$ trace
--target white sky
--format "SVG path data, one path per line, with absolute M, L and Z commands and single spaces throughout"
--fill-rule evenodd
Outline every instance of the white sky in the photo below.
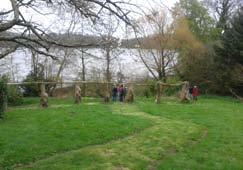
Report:
M 48 30 L 51 32 L 58 32 L 56 33 L 62 32 L 62 33 L 66 32 L 70 25 L 71 21 L 70 16 L 68 17 L 61 17 L 57 15 L 53 14 L 49 14 L 45 16 L 43 15 L 38 14 L 38 13 L 31 9 L 22 9 L 22 13 L 24 14 L 26 20 L 30 21 L 35 22 L 43 26 L 42 30 Z M 179 1 L 177 0 L 125 0 L 123 1 L 128 1 L 130 3 L 140 7 L 143 11 L 142 13 L 142 11 L 133 6 L 129 6 L 129 7 L 131 11 L 136 11 L 140 13 L 138 14 L 132 13 L 131 12 L 130 17 L 136 18 L 141 17 L 139 14 L 147 13 L 149 10 L 150 12 L 152 8 L 160 9 L 161 8 L 172 8 L 175 2 Z M 94 32 L 90 23 L 85 23 L 85 21 L 81 21 L 83 22 L 74 28 L 73 32 L 80 32 L 81 28 L 81 24 L 84 29 L 84 34 L 94 34 Z M 11 5 L 10 0 L 0 0 L 0 11 L 5 10 L 11 9 Z M 119 30 L 113 35 L 121 38 L 124 37 L 125 31 L 125 27 L 124 23 L 120 22 L 123 24 L 119 27 Z M 44 9 L 37 9 L 43 12 L 48 13 L 50 12 Z M 115 0 L 113 1 L 117 1 L 119 0 Z M 64 14 L 67 15 L 69 14 Z
M 44 16 L 40 15 L 35 15 L 37 14 L 29 12 L 25 15 L 26 19 L 37 22 L 42 25 L 43 24 L 52 28 L 51 30 L 55 30 L 62 29 L 59 27 L 63 27 L 65 25 L 65 21 L 57 17 L 53 17 L 53 15 Z M 173 7 L 174 3 L 178 1 L 179 0 L 130 0 L 130 3 L 136 4 L 137 6 L 141 6 L 144 10 L 145 12 L 147 9 L 156 8 L 165 8 L 166 5 L 169 8 Z M 30 69 L 30 64 L 27 64 L 24 66 L 23 62 L 29 57 L 25 55 L 27 54 L 18 54 L 14 53 L 13 55 L 15 59 L 13 64 L 16 65 L 15 68 L 18 68 L 18 73 L 21 73 L 21 76 L 18 78 L 21 79 L 28 74 L 28 73 Z M 142 74 L 146 71 L 143 67 L 143 65 L 136 63 L 133 62 L 132 59 L 125 59 L 130 55 L 126 53 L 121 57 L 125 60 L 122 63 L 127 66 L 126 67 L 128 72 L 125 71 L 125 74 L 127 74 L 131 75 L 131 72 L 135 74 L 136 75 Z M 0 11 L 5 10 L 11 9 L 11 7 L 10 0 L 0 0 Z M 121 30 L 119 33 L 115 36 L 120 36 Z M 139 70 L 139 73 L 136 72 L 136 70 Z M 68 25 L 68 22 L 66 22 L 66 25 Z
M 70 24 L 71 17 L 61 17 L 56 14 L 49 14 L 45 16 L 38 13 L 31 9 L 25 9 L 21 8 L 22 12 L 24 15 L 26 20 L 38 23 L 44 27 L 45 31 L 47 27 L 50 32 L 60 32 L 64 33 L 69 28 Z M 142 13 L 141 10 L 140 10 L 133 6 L 129 6 L 129 10 L 134 11 L 136 11 L 142 15 L 144 11 L 146 13 L 152 9 L 153 8 L 159 9 L 160 8 L 172 8 L 175 2 L 179 1 L 177 0 L 123 0 L 140 7 L 143 11 Z M 10 0 L 0 0 L 0 11 L 5 10 L 11 9 L 11 5 Z M 86 27 L 86 32 L 83 33 L 86 34 L 91 34 L 89 30 L 92 30 L 91 26 L 89 26 L 93 24 L 87 23 L 89 24 L 83 22 L 82 20 L 83 23 L 78 26 L 73 32 L 78 32 L 81 30 L 81 26 L 85 25 L 84 30 Z M 121 28 L 125 29 L 124 23 L 122 23 L 120 30 L 113 36 L 122 37 L 123 37 L 122 33 L 126 32 Z M 141 17 L 139 14 L 132 13 L 131 12 L 130 17 L 136 18 Z M 38 10 L 45 13 L 49 13 L 49 11 L 40 8 Z M 119 0 L 115 0 L 113 1 L 117 1 Z M 67 14 L 64 15 L 68 15 L 68 12 Z
M 163 8 L 172 8 L 175 2 L 179 1 L 177 0 L 124 0 L 126 3 L 126 1 L 137 6 L 146 12 L 151 9 L 154 8 L 158 8 L 156 9 Z M 0 0 L 0 11 L 5 10 L 11 9 L 11 5 L 10 0 Z M 38 13 L 36 14 L 30 12 L 29 14 L 28 12 L 28 18 L 32 18 L 31 19 L 35 18 L 35 16 L 38 16 L 40 22 L 41 20 L 42 22 L 46 20 L 47 21 L 50 23 L 51 22 L 50 19 L 51 16 L 48 15 L 48 17 L 41 17 Z M 141 10 L 136 8 L 136 7 L 131 5 L 129 8 L 132 11 L 134 11 L 142 14 Z M 43 9 L 43 8 L 37 10 L 43 12 Z M 130 15 L 134 15 L 131 17 L 137 16 L 134 13 Z M 117 0 L 112 0 L 115 1 L 119 1 Z M 44 12 L 48 12 L 49 11 L 44 11 Z M 34 12 L 33 10 L 32 12 Z
M 149 7 L 159 4 L 163 4 L 162 3 L 169 7 L 172 7 L 174 3 L 178 1 L 179 0 L 131 0 L 130 2 L 134 4 L 136 4 L 140 6 Z M 0 3 L 0 9 L 4 9 L 2 8 L 9 9 L 11 7 L 10 0 L 1 0 Z

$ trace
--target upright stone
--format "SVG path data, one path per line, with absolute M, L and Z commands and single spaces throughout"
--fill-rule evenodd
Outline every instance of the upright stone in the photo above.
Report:
M 128 89 L 127 96 L 126 94 L 125 101 L 130 103 L 134 102 L 134 91 L 132 85 L 130 85 L 130 87 Z
M 187 102 L 191 100 L 190 94 L 189 93 L 189 89 L 190 85 L 188 81 L 185 81 L 183 84 L 180 94 L 180 101 L 183 102 Z
M 41 91 L 41 95 L 39 96 L 41 97 L 40 102 L 40 106 L 44 108 L 48 107 L 48 94 L 46 92 L 45 88 L 45 84 L 42 83 L 40 87 Z
M 75 103 L 78 104 L 81 102 L 81 87 L 80 89 L 79 85 L 76 84 L 74 88 L 74 93 Z

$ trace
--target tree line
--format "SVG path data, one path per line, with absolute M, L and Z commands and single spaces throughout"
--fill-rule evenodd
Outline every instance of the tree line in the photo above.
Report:
M 171 8 L 159 6 L 147 9 L 146 13 L 142 11 L 141 7 L 126 1 L 78 0 L 65 1 L 53 0 L 43 0 L 39 1 L 33 0 L 24 1 L 20 0 L 10 0 L 12 8 L 6 12 L 6 10 L 0 11 L 0 37 L 1 49 L 0 58 L 2 59 L 19 49 L 29 49 L 32 61 L 32 69 L 29 75 L 27 76 L 26 81 L 41 80 L 49 78 L 46 65 L 40 62 L 39 56 L 43 56 L 50 57 L 57 68 L 55 76 L 51 76 L 51 81 L 59 81 L 63 70 L 69 64 L 73 65 L 77 64 L 76 60 L 72 57 L 74 54 L 80 56 L 80 79 L 84 81 L 87 79 L 87 64 L 91 60 L 98 63 L 101 58 L 104 62 L 104 80 L 109 82 L 115 79 L 112 70 L 112 64 L 114 61 L 119 62 L 118 56 L 123 52 L 118 47 L 132 48 L 136 50 L 136 54 L 131 54 L 138 62 L 142 63 L 147 70 L 148 74 L 143 76 L 144 82 L 148 77 L 152 80 L 165 82 L 178 81 L 188 81 L 194 84 L 198 84 L 205 92 L 221 94 L 233 94 L 236 96 L 243 92 L 243 81 L 242 77 L 243 69 L 243 49 L 242 45 L 243 39 L 243 11 L 242 2 L 238 0 L 180 0 Z M 25 18 L 27 14 L 22 11 L 23 7 L 30 8 L 34 11 L 48 17 L 48 15 L 38 9 L 39 5 L 55 14 L 58 14 L 65 19 L 66 15 L 70 14 L 71 18 L 65 34 L 60 34 L 49 32 L 47 27 L 38 24 Z M 99 38 L 93 37 L 93 41 L 88 41 L 81 38 L 77 40 L 77 35 L 83 34 L 81 25 L 88 20 L 88 25 L 92 25 L 92 32 L 96 34 Z M 123 39 L 120 46 L 115 36 L 123 23 L 125 27 L 127 39 Z M 87 48 L 98 45 L 102 50 L 102 56 L 95 55 L 88 52 Z M 143 15 L 133 19 L 130 14 L 134 14 L 135 8 L 141 10 Z M 121 68 L 117 68 L 117 75 L 122 82 L 125 78 Z M 100 73 L 94 70 L 92 74 L 94 79 Z M 58 47 L 60 52 L 53 52 L 52 46 Z M 57 35 L 61 35 L 59 39 Z M 11 42 L 11 46 L 7 45 Z
M 137 22 L 138 32 L 137 45 L 140 52 L 139 57 L 154 79 L 165 82 L 170 80 L 171 76 L 177 79 L 190 82 L 194 84 L 200 85 L 204 92 L 222 94 L 235 94 L 243 92 L 242 76 L 243 72 L 242 62 L 243 58 L 243 48 L 242 44 L 243 40 L 243 11 L 242 2 L 235 0 L 212 0 L 208 1 L 190 0 L 179 0 L 173 8 L 164 10 L 152 9 L 149 14 L 144 16 Z

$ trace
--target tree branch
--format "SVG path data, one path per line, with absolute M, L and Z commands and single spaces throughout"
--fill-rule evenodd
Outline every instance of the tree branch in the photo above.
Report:
M 18 47 L 17 44 L 16 46 L 7 50 L 5 50 L 5 51 L 0 53 L 0 59 L 1 59 L 10 54 L 16 51 Z

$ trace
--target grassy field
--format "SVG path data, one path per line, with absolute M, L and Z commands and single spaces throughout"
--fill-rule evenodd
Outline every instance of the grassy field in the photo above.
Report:
M 20 107 L 12 107 L 7 114 L 7 118 L 3 121 L 0 121 L 0 169 L 119 169 L 233 169 L 231 170 L 243 169 L 243 105 L 230 98 L 214 97 L 201 97 L 196 103 L 182 104 L 171 98 L 165 98 L 160 105 L 154 104 L 153 99 L 141 99 L 132 104 L 115 103 L 105 104 L 96 99 L 85 99 L 81 105 L 74 105 L 72 99 L 66 100 L 60 100 L 52 99 L 50 102 L 50 107 L 46 109 L 40 109 L 38 106 L 38 99 L 32 98 L 25 99 L 25 104 Z

